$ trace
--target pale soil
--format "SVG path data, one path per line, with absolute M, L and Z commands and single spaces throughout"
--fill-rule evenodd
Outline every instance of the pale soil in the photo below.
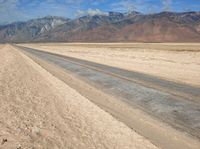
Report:
M 99 108 L 77 92 L 53 76 L 27 57 L 10 46 L 8 45 L 0 49 L 0 101 L 0 148 L 10 149 L 23 148 L 51 148 L 55 149 L 68 148 L 112 148 L 151 149 L 156 149 L 156 147 L 143 137 L 139 135 L 120 122 L 115 119 L 110 115 Z
M 57 44 L 52 43 L 50 44 L 26 44 L 25 46 L 36 48 L 41 50 L 48 51 L 69 56 L 87 60 L 92 61 L 99 63 L 117 67 L 121 68 L 140 72 L 156 76 L 170 80 L 188 84 L 196 86 L 200 86 L 200 44 L 193 44 L 195 43 L 187 44 L 126 44 Z

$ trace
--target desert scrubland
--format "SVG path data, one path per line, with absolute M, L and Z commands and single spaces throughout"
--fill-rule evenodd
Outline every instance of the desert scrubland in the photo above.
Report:
M 117 67 L 125 69 L 144 73 L 160 77 L 165 79 L 197 86 L 200 86 L 200 44 L 196 43 L 157 43 L 153 44 L 147 43 L 132 43 L 134 44 L 126 43 L 101 44 L 99 43 L 89 44 L 71 43 L 73 44 L 55 43 L 46 43 L 44 44 L 25 44 L 25 46 L 36 48 L 42 50 L 60 54 L 78 58 L 99 63 Z
M 6 149 L 27 148 L 60 148 L 112 148 L 151 149 L 155 149 L 157 148 L 146 139 L 135 132 L 122 123 L 118 121 L 110 115 L 102 110 L 87 99 L 61 81 L 54 77 L 49 73 L 29 58 L 9 45 L 4 45 L 0 50 L 0 99 L 1 99 L 0 106 L 0 148 Z

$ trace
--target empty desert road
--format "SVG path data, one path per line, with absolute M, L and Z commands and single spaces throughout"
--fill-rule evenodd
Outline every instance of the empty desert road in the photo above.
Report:
M 80 92 L 92 100 L 98 105 L 106 110 L 131 127 L 131 126 L 136 127 L 135 130 L 151 140 L 154 144 L 159 145 L 163 148 L 177 148 L 182 146 L 182 148 L 192 148 L 189 143 L 180 137 L 179 131 L 189 137 L 200 140 L 200 88 L 165 80 L 152 76 L 131 71 L 129 71 L 88 61 L 46 52 L 40 51 L 39 50 L 15 45 L 16 47 L 38 63 L 52 74 L 61 79 L 63 76 L 56 71 L 50 68 L 42 62 L 45 62 L 78 78 L 95 89 L 99 90 L 107 95 L 118 99 L 133 109 L 138 109 L 152 117 L 152 121 L 157 121 L 158 120 L 167 125 L 171 129 L 177 130 L 177 133 L 171 134 L 166 132 L 162 136 L 162 132 L 155 132 L 156 136 L 149 134 L 149 130 L 154 127 L 147 124 L 139 125 L 143 120 L 142 116 L 140 122 L 133 124 L 134 116 L 136 120 L 138 116 L 124 113 L 124 120 L 123 117 L 123 111 L 127 111 L 125 108 L 114 110 L 115 104 L 112 109 L 112 103 L 104 103 L 104 105 L 99 101 L 95 101 L 89 93 Z M 62 79 L 67 83 L 71 84 L 75 88 L 82 89 L 66 79 Z M 160 137 L 167 138 L 164 141 L 156 140 Z M 141 127 L 146 127 L 142 133 Z M 178 135 L 173 138 L 169 135 Z M 117 117 L 119 113 L 121 113 L 121 117 Z M 172 144 L 164 144 L 169 141 Z M 102 98 L 96 96 L 97 100 Z M 130 118 L 130 121 L 127 119 Z

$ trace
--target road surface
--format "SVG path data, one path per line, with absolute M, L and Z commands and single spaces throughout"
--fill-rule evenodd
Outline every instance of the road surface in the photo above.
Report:
M 174 128 L 186 133 L 200 140 L 200 98 L 200 88 L 178 83 L 165 80 L 152 76 L 131 71 L 129 71 L 88 61 L 56 54 L 40 51 L 36 49 L 27 48 L 25 47 L 18 46 L 16 47 L 30 54 L 51 64 L 53 64 L 74 75 L 86 82 L 90 85 L 98 89 L 111 96 L 121 100 L 134 108 L 138 108 L 155 118 L 160 120 L 166 123 Z

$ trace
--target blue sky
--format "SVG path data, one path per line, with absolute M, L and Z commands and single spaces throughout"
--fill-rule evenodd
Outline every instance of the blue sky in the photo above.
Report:
M 152 13 L 164 11 L 175 11 L 179 12 L 184 11 L 200 11 L 200 0 L 0 0 L 0 24 L 9 23 L 15 21 L 22 21 L 34 18 L 47 16 L 48 15 L 68 17 L 69 18 L 74 18 L 78 16 L 89 14 L 99 14 L 111 11 L 125 12 L 135 10 L 144 13 Z

